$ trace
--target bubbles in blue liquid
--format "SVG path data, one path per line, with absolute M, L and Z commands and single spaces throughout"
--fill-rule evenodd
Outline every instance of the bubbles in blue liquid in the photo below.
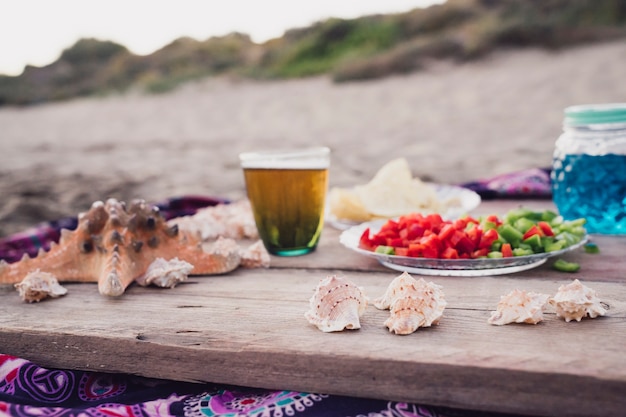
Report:
M 553 199 L 561 215 L 568 220 L 583 217 L 587 219 L 586 229 L 591 233 L 616 234 L 626 234 L 626 155 L 610 154 L 601 156 L 579 155 L 566 155 L 563 159 L 554 161 L 552 177 L 553 191 Z

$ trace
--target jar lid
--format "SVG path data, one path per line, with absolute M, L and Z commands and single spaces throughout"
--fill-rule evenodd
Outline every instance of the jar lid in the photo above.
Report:
M 607 104 L 578 105 L 568 107 L 564 110 L 565 116 L 565 124 L 571 126 L 598 124 L 626 123 L 626 103 L 611 103 Z

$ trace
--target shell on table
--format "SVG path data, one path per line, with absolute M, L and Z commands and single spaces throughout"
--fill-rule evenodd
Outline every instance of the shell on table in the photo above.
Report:
M 569 284 L 560 286 L 556 294 L 549 302 L 555 307 L 557 316 L 563 318 L 567 323 L 573 320 L 580 321 L 585 317 L 595 318 L 599 316 L 604 316 L 607 311 L 603 306 L 595 291 L 584 285 L 577 279 Z
M 244 268 L 269 268 L 270 264 L 270 256 L 267 250 L 264 246 L 262 240 L 257 240 L 256 242 L 240 250 L 241 260 L 241 266 Z
M 418 285 L 418 281 L 405 271 L 402 274 L 398 276 L 391 282 L 382 296 L 374 300 L 374 306 L 380 310 L 389 309 L 395 299 L 402 296 L 411 287 Z
M 515 289 L 506 295 L 502 296 L 494 312 L 488 320 L 488 324 L 499 325 L 504 325 L 512 323 L 518 323 L 537 324 L 543 320 L 543 313 L 547 305 L 550 295 L 531 292 Z
M 447 304 L 444 297 L 442 287 L 432 282 L 427 282 L 422 278 L 417 280 L 404 271 L 390 283 L 383 296 L 374 301 L 375 307 L 379 309 L 390 309 L 390 315 L 385 324 L 391 332 L 401 335 L 411 334 L 421 327 L 429 327 L 439 323 Z
M 163 288 L 173 288 L 179 283 L 186 281 L 189 275 L 193 269 L 193 265 L 187 262 L 175 258 L 168 260 L 161 258 L 157 258 L 150 264 L 145 273 L 136 279 L 136 282 L 140 285 L 145 286 L 152 285 Z
M 181 231 L 195 234 L 203 241 L 211 241 L 221 237 L 235 239 L 258 239 L 259 237 L 251 207 L 249 200 L 245 199 L 226 204 L 220 204 L 199 209 L 193 215 L 177 217 L 168 221 L 168 225 L 176 225 Z
M 53 274 L 41 271 L 38 269 L 27 274 L 21 282 L 15 284 L 15 287 L 18 291 L 21 298 L 25 301 L 30 303 L 37 302 L 49 297 L 56 298 L 67 294 L 67 289 L 60 285 L 57 279 Z
M 332 332 L 341 331 L 345 329 L 358 329 L 361 327 L 360 322 L 360 318 L 366 310 L 368 300 L 362 289 L 346 278 L 332 275 L 320 280 L 313 296 L 309 299 L 310 308 L 305 314 L 305 318 L 312 324 L 316 326 L 324 332 Z

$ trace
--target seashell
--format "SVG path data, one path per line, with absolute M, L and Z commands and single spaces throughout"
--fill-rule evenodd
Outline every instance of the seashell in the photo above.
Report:
M 38 302 L 48 297 L 55 298 L 66 294 L 68 290 L 61 286 L 55 276 L 49 273 L 38 270 L 28 273 L 20 283 L 15 284 L 15 287 L 24 301 L 32 303 L 33 302 Z
M 556 294 L 549 302 L 555 307 L 557 316 L 562 318 L 567 322 L 574 320 L 579 321 L 586 316 L 593 318 L 605 315 L 607 311 L 602 305 L 595 291 L 584 285 L 577 279 L 567 285 L 561 285 Z
M 144 286 L 153 285 L 164 288 L 174 288 L 177 284 L 186 280 L 193 269 L 193 265 L 187 262 L 174 258 L 168 261 L 162 258 L 157 258 L 149 265 L 145 273 L 136 279 L 136 282 L 140 285 Z
M 374 304 L 378 309 L 390 309 L 390 317 L 384 322 L 390 332 L 401 335 L 406 335 L 414 332 L 420 327 L 428 327 L 439 323 L 447 304 L 444 298 L 442 287 L 431 282 L 427 282 L 422 278 L 416 280 L 406 271 L 391 282 L 383 296 L 375 300 Z
M 374 300 L 375 307 L 382 310 L 389 309 L 394 300 L 402 295 L 409 287 L 419 285 L 417 280 L 405 271 L 394 279 L 387 288 L 383 296 Z
M 550 297 L 550 295 L 531 292 L 516 289 L 504 296 L 502 296 L 497 306 L 497 310 L 493 312 L 491 316 L 488 320 L 488 323 L 494 325 L 503 325 L 511 323 L 520 323 L 537 324 L 543 320 L 543 312 Z
M 312 324 L 316 326 L 324 332 L 330 332 L 341 331 L 345 329 L 360 329 L 360 317 L 365 312 L 368 302 L 367 298 L 362 289 L 346 278 L 339 278 L 333 275 L 321 280 L 309 302 L 311 307 L 305 314 L 305 318 Z
M 220 236 L 213 242 L 205 245 L 210 253 L 214 253 L 229 258 L 236 257 L 241 266 L 247 268 L 260 268 L 258 267 L 268 268 L 270 264 L 270 256 L 260 239 L 246 248 L 241 246 L 232 238 L 227 238 Z
M 244 268 L 268 268 L 270 265 L 270 256 L 268 252 L 264 246 L 261 240 L 257 241 L 246 248 L 240 251 L 241 257 L 241 266 Z
M 236 239 L 258 239 L 259 236 L 249 200 L 244 199 L 228 204 L 220 204 L 213 206 L 200 209 L 194 214 L 189 216 L 183 216 L 169 220 L 168 225 L 176 225 L 183 231 L 195 234 L 203 241 L 209 241 L 222 237 Z

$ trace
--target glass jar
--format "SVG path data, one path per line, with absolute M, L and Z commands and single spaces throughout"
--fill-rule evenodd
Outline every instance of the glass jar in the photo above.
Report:
M 626 102 L 613 104 L 583 105 L 566 108 L 562 134 L 556 142 L 553 158 L 552 181 L 553 200 L 561 215 L 566 219 L 584 217 L 588 220 L 585 226 L 589 233 L 614 234 L 626 235 Z

